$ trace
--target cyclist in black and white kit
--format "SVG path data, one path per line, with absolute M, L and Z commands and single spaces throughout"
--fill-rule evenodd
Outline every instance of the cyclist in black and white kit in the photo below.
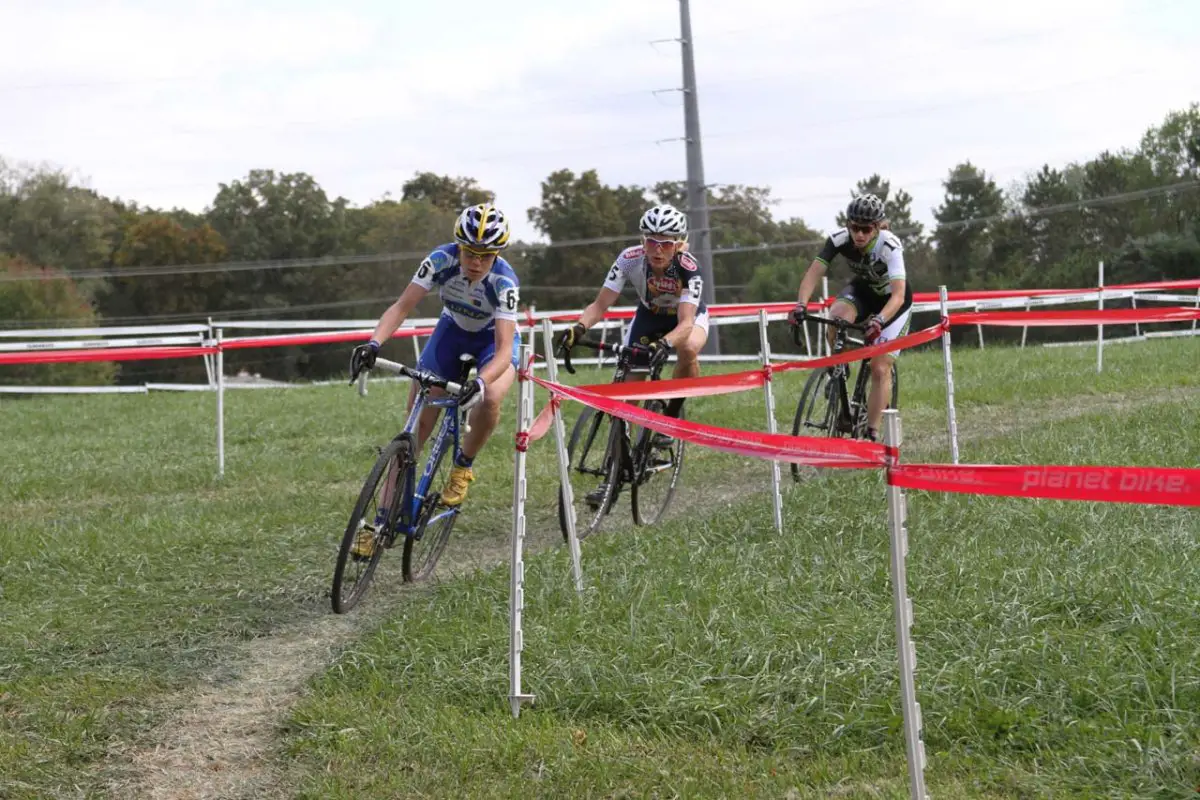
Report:
M 807 315 L 807 305 L 818 284 L 835 257 L 842 256 L 850 267 L 854 277 L 839 293 L 830 310 L 831 316 L 857 323 L 866 322 L 866 340 L 868 344 L 879 344 L 904 336 L 908 331 L 912 302 L 912 292 L 906 279 L 902 242 L 886 228 L 884 203 L 873 194 L 864 194 L 852 200 L 847 209 L 848 225 L 827 238 L 821 251 L 806 271 L 799 288 L 798 303 L 788 316 L 790 324 L 801 325 Z M 871 359 L 871 383 L 868 401 L 868 438 L 877 441 L 883 413 L 891 394 L 892 365 L 897 352 Z

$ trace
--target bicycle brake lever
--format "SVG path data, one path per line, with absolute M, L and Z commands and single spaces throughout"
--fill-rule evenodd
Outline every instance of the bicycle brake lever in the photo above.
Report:
M 560 348 L 560 352 L 562 356 L 564 369 L 570 374 L 576 374 L 576 371 L 571 362 L 571 352 L 570 348 Z

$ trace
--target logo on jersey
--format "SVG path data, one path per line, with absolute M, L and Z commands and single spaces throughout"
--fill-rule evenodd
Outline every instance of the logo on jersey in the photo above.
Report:
M 684 270 L 691 272 L 696 272 L 699 268 L 698 262 L 689 254 L 684 253 L 679 256 L 678 263 Z
M 682 282 L 677 278 L 667 275 L 660 277 L 652 275 L 647 278 L 647 287 L 650 295 L 653 297 L 663 294 L 672 295 L 680 295 L 682 287 Z

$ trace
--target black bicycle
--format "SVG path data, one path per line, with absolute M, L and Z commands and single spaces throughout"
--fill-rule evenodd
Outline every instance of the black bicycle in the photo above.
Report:
M 568 445 L 570 476 L 577 526 L 577 536 L 581 539 L 598 529 L 615 504 L 622 489 L 629 485 L 633 520 L 638 525 L 652 525 L 667 511 L 678 484 L 684 460 L 684 442 L 587 407 L 581 413 L 572 430 Z M 649 364 L 649 350 L 639 345 L 620 345 L 584 340 L 575 345 L 615 355 L 618 361 L 612 382 L 623 382 L 634 371 L 647 371 L 651 380 L 659 380 L 664 363 Z M 567 519 L 564 492 L 560 484 L 558 507 L 560 526 L 565 541 L 567 535 Z M 656 413 L 665 413 L 665 400 L 645 400 L 641 407 Z M 564 368 L 574 375 L 569 350 L 559 349 Z
M 847 363 L 813 371 L 802 390 L 791 433 L 795 436 L 817 436 L 865 438 L 867 429 L 867 386 L 870 375 L 869 358 L 860 361 L 852 395 L 847 393 L 847 383 L 853 365 Z M 849 339 L 848 331 L 864 332 L 865 327 L 842 319 L 810 316 L 809 320 L 836 328 L 831 351 L 835 355 L 844 351 L 848 340 L 859 344 L 863 342 Z M 898 372 L 893 358 L 891 395 L 889 408 L 898 408 Z M 792 336 L 798 347 L 803 346 L 800 328 L 792 325 Z M 800 465 L 792 463 L 791 468 L 792 477 L 797 481 L 801 480 Z
M 384 551 L 393 547 L 398 540 L 402 542 L 402 580 L 419 581 L 431 575 L 446 546 L 462 507 L 442 504 L 440 489 L 446 477 L 438 471 L 461 452 L 460 415 L 464 417 L 461 427 L 469 432 L 457 395 L 468 379 L 475 360 L 466 355 L 460 359 L 460 374 L 458 383 L 446 381 L 433 374 L 378 357 L 375 366 L 408 377 L 420 387 L 402 432 L 380 449 L 378 457 L 363 486 L 346 526 L 337 557 L 331 592 L 333 611 L 345 614 L 365 596 Z M 419 475 L 416 430 L 422 410 L 428 406 L 445 410 L 443 420 L 431 438 L 431 450 Z M 436 397 L 428 396 L 431 388 L 445 389 L 448 395 Z

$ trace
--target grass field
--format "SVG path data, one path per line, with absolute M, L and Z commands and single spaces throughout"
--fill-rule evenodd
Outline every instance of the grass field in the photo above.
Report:
M 672 520 L 652 530 L 630 528 L 626 500 L 611 533 L 584 542 L 585 597 L 575 597 L 554 516 L 557 466 L 548 440 L 530 449 L 530 557 L 527 567 L 525 684 L 539 699 L 514 722 L 506 707 L 508 570 L 492 568 L 507 557 L 512 485 L 511 416 L 479 463 L 479 478 L 434 586 L 401 587 L 391 558 L 360 610 L 334 618 L 326 596 L 337 541 L 375 448 L 394 433 L 403 386 L 379 383 L 364 400 L 344 386 L 230 392 L 227 399 L 227 474 L 216 479 L 212 396 L 170 395 L 0 399 L 5 481 L 0 489 L 0 797 L 698 797 L 905 797 L 906 789 L 888 576 L 882 476 L 875 472 L 824 474 L 786 489 L 784 537 L 770 527 L 769 465 L 691 448 Z M 913 493 L 910 499 L 909 581 L 932 797 L 1194 797 L 1200 778 L 1200 524 L 1195 510 Z M 963 461 L 1200 466 L 1200 390 L 1195 341 L 1156 341 L 1111 347 L 1100 376 L 1088 348 L 958 350 L 954 357 Z M 905 460 L 947 460 L 940 354 L 930 349 L 901 357 Z M 690 402 L 691 419 L 754 431 L 764 428 L 762 395 L 749 393 Z M 779 421 L 787 431 L 804 373 L 789 373 L 777 381 Z M 581 370 L 577 382 L 607 379 Z

